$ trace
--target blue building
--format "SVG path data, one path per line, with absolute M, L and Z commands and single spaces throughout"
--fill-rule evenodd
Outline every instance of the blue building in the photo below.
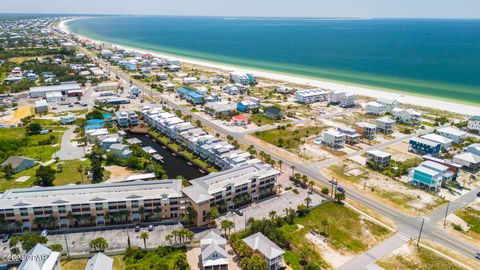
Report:
M 425 189 L 429 191 L 435 192 L 439 191 L 443 180 L 443 176 L 441 172 L 422 166 L 414 168 L 411 172 L 411 182 L 414 186 Z
M 183 98 L 192 103 L 197 105 L 198 104 L 203 104 L 204 102 L 204 95 L 201 94 L 192 89 L 191 89 L 183 87 L 178 89 L 177 88 L 177 93 L 179 93 Z
M 84 129 L 87 130 L 99 129 L 104 127 L 105 121 L 101 119 L 89 119 L 91 120 L 87 120 L 87 124 L 85 125 Z
M 421 154 L 426 154 L 435 155 L 439 154 L 442 148 L 442 146 L 440 143 L 417 137 L 413 138 L 411 138 L 409 142 L 410 146 L 410 150 L 413 152 Z

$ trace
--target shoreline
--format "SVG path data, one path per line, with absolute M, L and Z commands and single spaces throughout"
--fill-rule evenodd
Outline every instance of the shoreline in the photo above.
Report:
M 82 35 L 76 34 L 78 36 L 85 39 L 89 39 L 97 43 L 106 43 L 110 44 L 114 47 L 118 47 L 143 53 L 151 54 L 158 57 L 167 58 L 175 58 L 182 62 L 205 67 L 212 68 L 229 72 L 235 72 L 252 73 L 258 77 L 304 85 L 332 90 L 340 90 L 362 96 L 372 97 L 376 98 L 380 97 L 390 99 L 394 99 L 402 103 L 433 108 L 466 115 L 476 115 L 480 114 L 480 107 L 478 106 L 439 99 L 434 97 L 409 95 L 386 90 L 374 89 L 363 86 L 356 85 L 348 82 L 342 83 L 305 77 L 298 75 L 282 73 L 252 68 L 247 68 L 202 60 L 187 58 L 171 54 L 161 53 L 154 51 L 128 46 L 90 38 Z M 86 18 L 82 17 L 59 21 L 58 28 L 66 33 L 72 33 L 66 24 L 70 21 Z

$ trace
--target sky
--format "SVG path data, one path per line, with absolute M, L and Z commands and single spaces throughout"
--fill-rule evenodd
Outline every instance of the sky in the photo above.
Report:
M 6 1 L 0 4 L 0 13 L 58 13 L 81 14 L 114 14 L 137 15 L 182 15 L 205 16 L 242 16 L 259 17 L 263 16 L 274 17 L 358 17 L 381 18 L 473 18 L 480 19 L 480 0 L 15 0 L 13 1 Z

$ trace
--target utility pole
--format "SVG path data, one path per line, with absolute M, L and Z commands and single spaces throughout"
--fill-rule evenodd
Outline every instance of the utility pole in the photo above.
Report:
M 128 226 L 126 229 L 127 235 L 127 241 L 128 247 L 130 250 L 131 246 L 131 243 L 129 234 L 128 230 Z
M 425 220 L 423 217 L 421 226 L 418 239 L 417 243 L 417 247 L 419 247 L 419 245 L 423 229 L 424 224 L 424 220 Z
M 444 221 L 444 225 L 443 223 L 445 229 L 446 226 L 446 221 L 448 214 L 449 207 L 450 203 L 448 203 L 447 205 Z
M 66 244 L 67 257 L 69 257 L 69 248 L 67 239 L 66 234 L 64 234 L 65 246 Z

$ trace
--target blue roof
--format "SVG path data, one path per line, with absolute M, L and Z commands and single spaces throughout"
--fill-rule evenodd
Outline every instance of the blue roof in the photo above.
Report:
M 187 88 L 183 87 L 178 89 L 177 88 L 177 92 L 182 94 L 187 95 L 194 99 L 201 98 L 202 98 L 205 96 L 199 93 L 194 90 Z
M 87 124 L 103 124 L 104 122 L 104 120 L 100 119 L 89 119 L 91 120 L 87 120 Z

